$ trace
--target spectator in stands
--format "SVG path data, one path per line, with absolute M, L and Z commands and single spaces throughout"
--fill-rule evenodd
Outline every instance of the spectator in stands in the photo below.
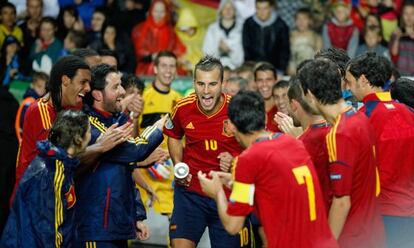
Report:
M 382 30 L 383 28 L 383 36 L 385 41 L 388 42 L 390 41 L 392 34 L 396 29 L 398 26 L 399 19 L 401 12 L 401 8 L 404 1 L 402 0 L 382 0 L 379 6 L 378 13 L 380 15 Z
M 63 43 L 63 48 L 61 56 L 67 55 L 74 51 L 75 49 L 84 48 L 86 45 L 86 36 L 84 32 L 80 31 L 73 30 L 69 30 L 69 31 L 66 36 Z
M 55 37 L 55 33 L 57 30 L 56 22 L 54 18 L 50 17 L 44 17 L 41 22 L 40 26 L 39 35 L 32 47 L 30 53 L 30 59 L 33 60 L 33 69 L 38 70 L 49 73 L 53 64 L 57 61 L 60 56 L 63 46 L 61 41 Z
M 23 33 L 23 46 L 20 50 L 20 56 L 23 58 L 28 58 L 29 56 L 30 50 L 32 46 L 35 42 L 40 24 L 42 18 L 43 4 L 43 0 L 27 0 L 26 3 L 27 13 L 25 18 L 23 22 L 19 26 Z M 30 75 L 32 69 L 32 65 L 30 60 L 23 60 L 22 62 L 21 69 L 22 73 L 26 75 Z
M 105 7 L 106 1 L 104 0 L 82 1 L 76 0 L 59 0 L 59 3 L 62 9 L 63 8 L 72 5 L 76 6 L 77 9 L 79 13 L 80 18 L 81 18 L 86 30 L 90 30 L 93 21 L 94 15 L 97 9 L 105 9 Z
M 21 29 L 16 25 L 16 10 L 15 6 L 11 3 L 7 2 L 3 4 L 2 3 L 0 10 L 0 21 L 1 19 L 0 28 L 0 47 L 2 46 L 3 42 L 8 35 L 12 35 L 17 38 L 17 40 L 21 43 L 19 44 L 23 44 L 23 33 Z
M 15 123 L 16 135 L 20 143 L 22 140 L 23 126 L 25 114 L 28 107 L 39 98 L 46 94 L 46 85 L 49 80 L 49 76 L 42 72 L 34 72 L 32 77 L 32 81 L 30 87 L 26 91 L 23 96 L 23 100 L 17 112 L 16 119 Z
M 270 0 L 256 0 L 256 14 L 245 21 L 243 28 L 243 34 L 242 39 L 245 57 L 245 60 L 260 61 L 265 61 L 271 63 L 277 70 L 279 74 L 284 74 L 287 68 L 290 54 L 289 35 L 289 29 L 285 22 L 277 14 L 274 9 L 274 1 Z
M 105 9 L 101 8 L 98 8 L 94 10 L 92 17 L 91 24 L 91 29 L 89 33 L 88 31 L 88 44 L 92 44 L 95 41 L 99 41 L 102 37 L 102 29 L 103 25 L 107 18 L 107 14 Z
M 61 10 L 57 20 L 58 24 L 58 29 L 56 35 L 57 39 L 64 40 L 70 30 L 84 31 L 84 26 L 82 20 L 80 19 L 78 11 L 75 6 L 67 6 Z
M 350 18 L 351 8 L 350 3 L 345 1 L 338 0 L 333 2 L 332 7 L 333 16 L 323 27 L 322 35 L 323 39 L 323 46 L 325 50 L 331 47 L 340 48 L 346 50 L 348 54 L 351 58 L 355 56 L 355 53 L 359 43 L 359 32 L 357 27 L 353 23 L 352 19 Z
M 297 11 L 303 8 L 307 7 L 304 0 L 275 0 L 276 4 L 278 11 L 277 10 L 278 13 L 288 26 L 291 30 L 295 27 L 295 23 L 296 15 Z
M 115 52 L 118 59 L 118 70 L 129 73 L 133 73 L 135 68 L 135 57 L 133 56 L 134 52 L 131 42 L 128 36 L 122 32 L 118 31 L 114 23 L 110 21 L 105 21 L 101 31 L 102 32 L 100 40 L 97 40 L 90 45 L 90 49 L 91 48 L 97 51 L 102 49 L 106 49 Z
M 20 48 L 20 44 L 18 40 L 13 36 L 11 35 L 6 37 L 1 48 L 0 61 L 0 79 L 3 87 L 8 88 L 13 80 L 21 77 L 20 68 L 20 64 L 18 52 Z
M 125 3 L 125 9 L 120 11 L 122 12 L 118 15 L 114 21 L 117 23 L 118 30 L 119 29 L 128 34 L 130 34 L 134 26 L 135 26 L 144 21 L 145 21 L 146 15 L 148 10 L 150 6 L 150 0 L 125 0 L 124 5 Z
M 367 52 L 374 52 L 379 55 L 387 58 L 390 59 L 389 49 L 381 44 L 382 40 L 382 35 L 381 30 L 379 27 L 371 26 L 366 26 L 363 31 L 364 35 L 364 44 L 359 45 L 359 46 L 356 52 L 356 56 L 363 54 Z
M 228 0 L 221 2 L 219 9 L 219 13 L 218 20 L 209 26 L 203 44 L 203 53 L 213 55 L 221 59 L 222 66 L 228 66 L 232 69 L 239 67 L 243 63 L 244 57 L 242 42 L 242 24 L 238 18 L 237 20 L 236 9 L 233 0 Z
M 408 2 L 403 5 L 400 27 L 393 33 L 390 43 L 390 50 L 393 62 L 394 62 L 401 75 L 410 76 L 414 76 L 414 3 Z
M 312 14 L 310 10 L 306 8 L 303 8 L 298 10 L 295 17 L 296 29 L 291 32 L 290 37 L 290 42 L 291 52 L 288 69 L 288 75 L 296 75 L 296 70 L 298 65 L 305 60 L 313 58 L 317 51 L 322 50 L 322 40 L 321 36 L 312 30 Z
M 206 30 L 199 23 L 192 10 L 193 9 L 187 8 L 180 9 L 178 19 L 176 25 L 176 32 L 179 38 L 184 45 L 186 49 L 186 53 L 182 56 L 178 58 L 179 65 L 181 65 L 189 76 L 191 74 L 194 67 L 197 62 L 203 57 L 203 53 L 202 48 Z
M 171 23 L 171 12 L 170 7 L 165 0 L 154 0 L 151 5 L 147 19 L 143 22 L 134 27 L 131 34 L 137 61 L 137 66 L 135 70 L 135 75 L 154 75 L 154 60 L 159 51 L 168 50 L 172 52 L 177 56 L 182 56 L 185 52 L 185 48 L 181 41 L 178 38 Z

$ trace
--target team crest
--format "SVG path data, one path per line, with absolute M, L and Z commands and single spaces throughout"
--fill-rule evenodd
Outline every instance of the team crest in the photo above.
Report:
M 75 205 L 76 201 L 76 197 L 74 187 L 75 186 L 71 185 L 68 191 L 68 192 L 65 193 L 65 196 L 67 204 L 67 209 L 69 209 L 73 207 Z
M 234 136 L 230 129 L 229 128 L 229 120 L 227 119 L 223 121 L 223 126 L 222 135 L 228 137 L 232 137 Z
M 174 125 L 171 119 L 169 114 L 168 114 L 165 124 L 165 128 L 169 130 L 173 129 L 174 127 Z

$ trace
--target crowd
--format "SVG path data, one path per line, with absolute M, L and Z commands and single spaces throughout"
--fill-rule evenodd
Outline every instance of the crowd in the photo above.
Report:
M 207 26 L 182 2 L 154 1 L 53 1 L 27 0 L 25 5 L 3 3 L 0 10 L 0 74 L 2 82 L 0 89 L 0 135 L 1 178 L 0 247 L 128 247 L 128 239 L 147 240 L 151 235 L 151 220 L 146 215 L 149 208 L 168 219 L 169 234 L 165 242 L 174 247 L 196 247 L 207 227 L 212 247 L 414 247 L 411 231 L 414 226 L 414 82 L 406 77 L 413 76 L 414 2 L 408 1 L 313 1 L 220 1 L 216 21 Z M 184 97 L 171 87 L 177 75 L 192 76 L 193 86 Z M 14 80 L 31 81 L 22 102 L 18 103 L 9 90 Z M 174 165 L 182 162 L 188 165 L 190 173 L 183 178 L 174 177 Z M 145 85 L 140 76 L 152 76 L 152 82 Z

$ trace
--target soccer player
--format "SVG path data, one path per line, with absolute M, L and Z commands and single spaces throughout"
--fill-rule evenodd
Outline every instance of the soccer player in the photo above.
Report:
M 155 80 L 145 88 L 143 93 L 144 105 L 140 126 L 142 129 L 151 125 L 162 116 L 166 115 L 171 113 L 175 104 L 177 103 L 181 96 L 178 92 L 171 88 L 171 85 L 177 74 L 177 58 L 174 53 L 167 51 L 161 51 L 156 55 L 154 62 L 154 68 Z M 166 215 L 171 216 L 173 205 L 173 191 L 172 184 L 174 177 L 172 170 L 173 169 L 172 165 L 168 166 L 165 166 L 165 161 L 160 160 L 157 166 L 150 167 L 148 171 L 141 171 L 144 178 L 155 191 L 159 198 L 159 201 L 155 201 L 153 205 L 155 212 Z M 162 151 L 168 154 L 166 142 L 164 142 L 157 151 L 162 155 Z M 146 202 L 148 198 L 147 193 L 141 190 L 143 201 Z M 158 171 L 156 170 L 165 169 L 165 174 L 156 172 Z
M 229 129 L 233 131 L 238 142 L 246 149 L 236 160 L 233 174 L 211 171 L 209 180 L 201 170 L 198 175 L 203 191 L 209 196 L 215 199 L 221 220 L 228 233 L 234 234 L 241 230 L 246 216 L 256 209 L 265 231 L 269 247 L 338 247 L 328 225 L 325 208 L 317 176 L 310 157 L 303 144 L 290 136 L 279 133 L 270 133 L 265 130 L 265 113 L 264 102 L 258 94 L 253 92 L 241 92 L 230 101 L 228 113 L 230 120 Z M 220 179 L 231 180 L 232 189 L 230 198 L 228 202 Z
M 312 159 L 314 165 L 318 176 L 326 208 L 326 210 L 329 210 L 331 195 L 329 172 L 329 163 L 328 154 L 325 137 L 330 130 L 330 126 L 324 118 L 313 111 L 304 98 L 303 90 L 297 78 L 293 77 L 290 82 L 289 88 L 287 93 L 289 101 L 288 110 L 291 117 L 303 127 L 304 131 L 300 136 L 296 137 L 303 142 Z
M 276 106 L 273 98 L 273 94 L 272 90 L 277 81 L 277 75 L 276 70 L 273 65 L 266 62 L 263 62 L 256 67 L 254 71 L 255 81 L 257 85 L 258 91 L 263 98 L 265 102 L 266 118 L 266 130 L 274 132 L 278 132 L 280 131 L 275 121 L 274 122 L 274 117 L 278 110 Z
M 323 115 L 333 127 L 326 137 L 330 166 L 330 176 L 333 195 L 331 206 L 329 212 L 329 223 L 333 234 L 341 247 L 347 247 L 376 248 L 384 246 L 384 229 L 376 197 L 379 192 L 379 185 L 377 181 L 375 151 L 375 139 L 373 131 L 368 119 L 361 113 L 357 112 L 345 103 L 341 93 L 341 76 L 336 64 L 328 60 L 316 60 L 306 64 L 303 68 L 299 70 L 298 77 L 307 101 L 314 111 Z
M 126 139 L 120 137 L 122 143 L 114 148 L 100 155 L 99 159 L 90 170 L 79 177 L 77 188 L 77 247 L 127 247 L 127 240 L 136 238 L 143 240 L 149 238 L 149 230 L 143 221 L 146 217 L 145 210 L 140 198 L 139 193 L 132 179 L 132 172 L 137 162 L 146 158 L 163 140 L 162 128 L 166 118 L 164 118 L 142 132 L 142 137 Z M 86 97 L 87 105 L 84 110 L 89 116 L 92 136 L 90 145 L 94 144 L 100 136 L 116 123 L 122 125 L 131 119 L 122 112 L 122 105 L 121 101 L 126 91 L 121 87 L 121 73 L 116 68 L 102 63 L 92 69 L 93 79 L 91 83 L 91 91 Z
M 67 110 L 59 113 L 56 120 L 51 129 L 48 140 L 38 142 L 37 147 L 39 154 L 30 164 L 18 187 L 8 220 L 0 242 L 0 246 L 9 248 L 14 247 L 18 248 L 35 247 L 41 248 L 48 247 L 73 247 L 75 236 L 75 227 L 74 212 L 76 201 L 73 176 L 75 170 L 79 165 L 78 155 L 84 151 L 91 137 L 89 120 L 83 112 L 72 110 Z
M 36 146 L 36 142 L 47 138 L 50 130 L 58 112 L 63 109 L 76 107 L 82 104 L 82 99 L 90 89 L 89 85 L 91 78 L 89 66 L 79 58 L 74 56 L 67 56 L 62 58 L 53 66 L 48 84 L 49 93 L 30 105 L 25 114 L 25 118 L 23 128 L 22 142 L 20 148 L 16 171 L 16 188 L 27 167 L 37 154 Z
M 368 53 L 351 60 L 347 66 L 346 77 L 347 85 L 357 99 L 364 102 L 364 106 L 360 111 L 366 115 L 374 129 L 377 144 L 376 148 L 379 165 L 379 175 L 381 184 L 381 193 L 379 199 L 387 236 L 388 247 L 414 247 L 414 237 L 411 232 L 414 228 L 414 134 L 414 111 L 405 105 L 392 100 L 389 92 L 383 92 L 383 88 L 386 83 L 387 78 L 381 75 L 385 71 L 381 62 L 382 58 L 373 53 Z
M 284 80 L 282 80 L 273 85 L 272 91 L 272 95 L 274 100 L 274 103 L 278 111 L 284 113 L 284 114 L 288 114 L 288 109 L 289 99 L 287 95 L 287 94 L 289 87 L 289 82 Z
M 202 192 L 197 176 L 198 170 L 207 173 L 211 171 L 229 170 L 229 168 L 220 167 L 219 157 L 226 151 L 234 157 L 241 152 L 241 148 L 233 136 L 227 131 L 227 107 L 230 100 L 229 96 L 222 93 L 223 67 L 219 60 L 210 56 L 206 56 L 197 63 L 194 70 L 194 85 L 195 93 L 178 101 L 172 114 L 172 125 L 164 127 L 164 132 L 168 137 L 168 146 L 171 158 L 175 164 L 182 161 L 189 166 L 189 175 L 181 180 L 175 180 L 174 197 L 174 206 L 170 226 L 170 235 L 172 246 L 181 248 L 196 247 L 206 227 L 208 227 L 212 247 L 239 247 L 247 245 L 249 238 L 228 235 L 220 221 L 215 203 Z M 185 146 L 181 142 L 185 136 Z

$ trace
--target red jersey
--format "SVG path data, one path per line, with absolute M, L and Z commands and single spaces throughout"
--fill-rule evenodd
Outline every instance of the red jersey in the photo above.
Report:
M 325 204 L 327 210 L 328 212 L 331 203 L 332 193 L 330 184 L 329 171 L 329 164 L 328 153 L 325 140 L 326 140 L 326 136 L 330 129 L 331 128 L 325 120 L 323 122 L 312 125 L 306 129 L 302 135 L 297 138 L 302 141 L 310 155 L 313 163 L 316 170 Z
M 376 148 L 379 165 L 379 170 L 381 190 L 380 199 L 379 197 L 382 215 L 399 216 L 405 216 L 414 217 L 414 114 L 411 109 L 404 105 L 396 102 L 392 100 L 389 92 L 380 93 L 367 95 L 363 100 L 365 105 L 360 111 L 367 115 L 374 130 L 377 145 Z
M 168 136 L 176 139 L 180 139 L 185 136 L 185 146 L 183 152 L 183 161 L 189 166 L 192 179 L 188 190 L 204 195 L 201 189 L 197 175 L 198 170 L 208 174 L 211 170 L 216 171 L 220 171 L 218 155 L 222 152 L 228 152 L 234 156 L 239 155 L 242 149 L 232 135 L 229 135 L 226 129 L 226 123 L 228 120 L 227 111 L 230 98 L 229 96 L 222 94 L 223 102 L 219 109 L 216 113 L 209 115 L 204 114 L 199 106 L 196 94 L 193 94 L 178 101 L 172 113 L 172 119 L 173 127 L 170 129 L 164 128 L 164 133 Z
M 227 213 L 233 216 L 247 216 L 255 208 L 265 232 L 269 247 L 315 247 L 322 248 L 338 246 L 331 233 L 327 220 L 325 207 L 317 176 L 310 157 L 303 144 L 303 143 L 287 135 L 278 133 L 266 139 L 260 139 L 253 144 L 239 156 L 233 171 L 234 179 L 233 187 L 228 206 Z
M 274 120 L 274 117 L 278 110 L 276 106 L 272 106 L 274 107 L 267 112 L 266 113 L 266 130 L 270 132 L 280 132 L 280 131 L 277 124 Z
M 26 169 L 32 160 L 38 155 L 38 151 L 36 148 L 36 142 L 38 141 L 47 139 L 50 129 L 56 118 L 57 114 L 50 100 L 46 98 L 42 98 L 35 102 L 30 105 L 26 112 L 23 126 L 23 130 L 22 141 L 20 146 L 17 164 L 16 173 L 16 184 L 17 186 Z
M 344 226 L 338 240 L 340 246 L 345 248 L 349 247 L 356 248 L 375 248 L 384 247 L 384 228 L 376 196 L 379 191 L 379 182 L 377 182 L 375 151 L 375 140 L 373 131 L 368 120 L 363 113 L 355 112 L 350 106 L 344 113 L 340 114 L 331 130 L 326 137 L 330 166 L 330 174 L 333 196 L 350 196 L 351 206 Z

